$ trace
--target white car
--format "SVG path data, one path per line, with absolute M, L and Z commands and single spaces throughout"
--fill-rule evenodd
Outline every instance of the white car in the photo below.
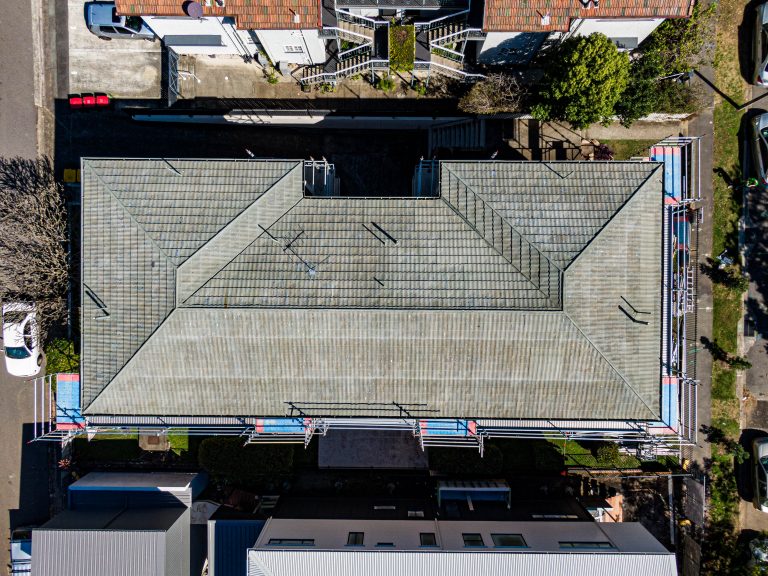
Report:
M 36 375 L 40 370 L 43 360 L 39 339 L 39 332 L 36 319 L 36 309 L 33 304 L 21 303 L 5 303 L 2 308 L 3 338 L 3 344 L 7 371 L 12 375 L 22 377 L 28 377 Z

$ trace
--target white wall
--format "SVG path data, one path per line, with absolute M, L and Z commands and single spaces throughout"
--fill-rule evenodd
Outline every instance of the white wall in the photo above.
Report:
M 142 18 L 152 30 L 161 38 L 169 35 L 190 36 L 194 35 L 213 36 L 220 36 L 221 44 L 216 46 L 182 45 L 173 45 L 173 50 L 179 54 L 190 54 L 209 55 L 214 54 L 253 55 L 256 49 L 246 32 L 235 30 L 234 21 L 230 18 L 207 17 L 199 19 L 184 17 L 168 17 L 146 16 Z
M 273 63 L 284 62 L 303 65 L 324 63 L 326 59 L 324 40 L 320 38 L 318 30 L 257 30 L 256 34 L 270 59 Z M 296 51 L 286 50 L 292 46 Z
M 479 63 L 500 65 L 509 64 L 523 64 L 528 62 L 538 50 L 549 33 L 503 32 L 489 32 L 482 44 L 478 57 Z
M 642 42 L 664 19 L 659 18 L 653 19 L 574 19 L 571 24 L 570 33 L 574 35 L 587 36 L 595 32 L 599 32 L 611 38 L 638 38 L 638 44 Z

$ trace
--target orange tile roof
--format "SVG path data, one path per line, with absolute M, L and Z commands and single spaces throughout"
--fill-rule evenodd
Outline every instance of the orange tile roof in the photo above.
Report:
M 202 0 L 204 16 L 235 17 L 237 28 L 245 30 L 250 29 L 309 29 L 321 27 L 321 0 L 225 0 L 225 7 L 218 7 L 215 1 L 211 1 L 212 6 L 205 6 L 206 2 Z M 184 16 L 184 0 L 116 0 L 117 12 L 122 15 L 171 16 Z M 299 15 L 299 22 L 295 23 L 295 15 Z
M 489 31 L 551 32 L 556 31 L 568 31 L 573 18 L 670 18 L 687 17 L 691 15 L 693 0 L 599 0 L 599 8 L 594 8 L 590 2 L 588 9 L 580 0 L 485 0 L 484 30 Z M 549 15 L 549 25 L 541 25 L 545 15 Z

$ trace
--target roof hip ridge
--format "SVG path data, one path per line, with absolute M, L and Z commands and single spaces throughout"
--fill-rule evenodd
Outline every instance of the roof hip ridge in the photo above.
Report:
M 114 193 L 110 186 L 101 176 L 98 171 L 94 168 L 91 172 L 104 187 L 112 198 L 118 203 L 122 210 L 128 217 L 143 233 L 145 237 L 166 259 L 168 263 L 173 269 L 177 269 L 177 267 L 170 256 L 155 240 L 142 224 L 138 221 L 125 204 Z
M 289 169 L 267 189 L 185 260 L 178 266 L 176 281 L 176 307 L 190 298 L 213 277 L 264 234 L 268 234 L 267 230 L 303 200 L 303 186 L 298 184 L 298 199 L 286 193 L 281 195 L 278 201 L 274 203 L 275 211 L 265 210 L 261 215 L 265 217 L 262 222 L 254 213 L 255 207 L 264 203 L 266 198 L 297 171 L 301 170 L 303 165 L 297 161 L 296 165 Z M 247 236 L 244 241 L 225 253 L 220 250 L 210 258 L 206 258 L 216 245 L 226 241 L 236 227 L 244 225 L 243 223 L 252 220 L 251 224 L 262 227 L 262 232 L 255 237 Z M 202 269 L 213 271 L 199 283 L 199 274 Z M 195 269 L 192 273 L 187 273 L 194 265 Z M 198 282 L 194 282 L 196 272 Z
M 500 220 L 508 226 L 528 244 L 543 256 L 551 266 L 562 272 L 564 271 L 549 258 L 543 249 L 533 242 L 524 234 L 505 218 L 483 198 L 481 194 L 476 191 L 460 176 L 451 169 L 448 163 L 445 163 L 446 170 L 466 187 L 470 191 L 484 203 L 492 213 L 498 216 Z M 444 199 L 444 195 L 439 196 L 450 205 L 450 203 Z M 458 208 L 457 212 L 464 216 Z M 467 221 L 469 220 L 465 217 Z
M 644 179 L 610 216 L 599 229 L 579 251 L 572 257 L 563 270 L 564 274 L 583 254 L 587 252 L 594 243 L 596 239 L 600 237 L 605 230 L 613 223 L 618 215 L 637 197 L 639 192 L 644 188 L 649 181 L 651 177 L 661 169 L 661 165 L 657 165 L 653 170 L 650 170 Z
M 522 244 L 520 252 L 520 261 L 517 266 L 511 257 L 506 254 L 496 246 L 495 237 L 489 239 L 485 233 L 479 229 L 461 209 L 450 200 L 450 194 L 442 194 L 442 181 L 440 199 L 481 237 L 489 246 L 505 260 L 519 273 L 529 281 L 543 295 L 551 302 L 562 308 L 563 301 L 562 296 L 562 284 L 563 270 L 558 266 L 545 254 L 543 250 L 531 241 L 496 210 L 478 193 L 458 175 L 446 165 L 447 172 L 453 177 L 469 192 L 482 203 L 483 209 L 487 208 L 493 216 L 498 217 L 500 222 L 505 225 L 540 256 L 544 259 L 545 264 L 542 268 L 540 261 L 537 267 L 538 282 L 533 279 L 533 267 L 529 264 L 528 274 L 523 270 L 522 261 Z M 542 281 L 541 270 L 547 268 L 546 280 Z M 554 270 L 555 277 L 553 285 L 551 270 Z
M 562 313 L 587 342 L 591 346 L 619 377 L 626 387 L 635 395 L 654 417 L 660 419 L 661 415 L 651 408 L 645 400 L 625 377 L 608 358 L 603 352 L 587 335 L 581 328 L 571 317 L 565 309 L 563 309 Z

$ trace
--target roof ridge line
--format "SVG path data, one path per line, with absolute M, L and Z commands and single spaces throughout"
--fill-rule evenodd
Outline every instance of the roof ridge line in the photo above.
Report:
M 266 190 L 215 234 L 210 238 L 183 262 L 179 265 L 176 281 L 176 307 L 190 299 L 211 279 L 228 265 L 265 233 L 263 232 L 254 237 L 241 248 L 230 258 L 215 270 L 213 274 L 190 292 L 185 294 L 183 300 L 179 301 L 180 291 L 180 277 L 186 269 L 186 265 L 195 257 L 203 253 L 210 244 L 228 232 L 236 221 L 242 219 L 260 201 L 284 181 L 293 175 L 295 171 L 301 169 L 302 165 L 298 163 L 288 170 Z M 279 215 L 272 219 L 267 229 L 273 225 L 299 204 L 304 198 L 302 189 L 300 198 L 286 209 Z
M 135 217 L 126 206 L 114 193 L 112 189 L 100 175 L 97 170 L 94 169 L 92 173 L 101 183 L 103 185 L 110 195 L 121 207 L 123 211 L 142 231 L 144 235 L 150 242 L 154 246 L 164 255 L 173 269 L 177 269 L 176 265 L 168 254 L 154 239 L 146 229 Z
M 661 415 L 656 413 L 647 403 L 643 397 L 639 394 L 624 376 L 605 355 L 592 341 L 576 322 L 572 319 L 565 309 L 563 309 L 562 313 L 594 350 L 596 350 L 601 357 L 619 377 L 625 385 L 641 402 L 655 418 L 661 418 Z
M 638 194 L 641 189 L 647 184 L 650 179 L 661 167 L 661 165 L 657 165 L 655 169 L 651 171 L 645 178 L 606 221 L 603 224 L 600 228 L 592 237 L 567 264 L 563 270 L 564 274 L 579 258 L 579 257 L 587 251 L 587 250 L 615 219 Z
M 154 327 L 154 328 L 141 343 L 125 362 L 111 378 L 107 384 L 101 388 L 98 392 L 90 401 L 86 406 L 82 406 L 81 410 L 83 413 L 89 409 L 107 389 L 111 387 L 115 380 L 123 371 L 139 354 L 139 353 L 145 346 L 176 312 L 177 308 L 175 305 L 161 322 Z
M 565 271 L 554 263 L 547 255 L 542 248 L 532 241 L 505 218 L 494 208 L 490 204 L 486 199 L 471 186 L 464 181 L 462 177 L 457 174 L 450 168 L 449 163 L 445 163 L 446 169 L 449 172 L 477 196 L 480 197 L 483 201 L 494 214 L 498 215 L 501 220 L 524 239 L 529 244 L 539 252 L 547 261 L 552 266 L 561 272 Z M 441 200 L 443 197 L 441 193 Z

